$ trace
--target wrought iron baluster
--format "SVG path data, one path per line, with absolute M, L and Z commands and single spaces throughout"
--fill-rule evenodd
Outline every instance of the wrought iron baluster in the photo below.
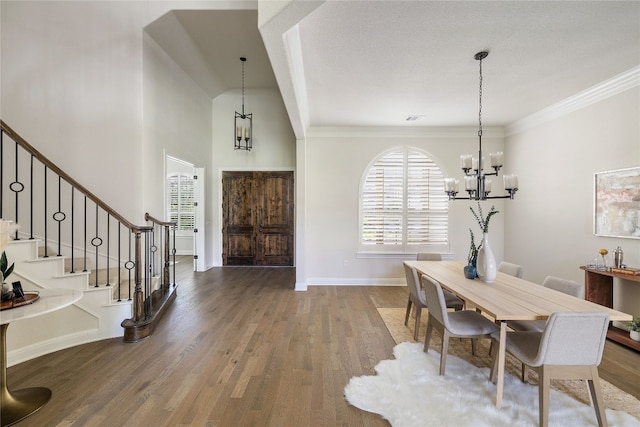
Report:
M 164 263 L 162 285 L 163 293 L 169 290 L 170 286 L 170 260 L 169 253 L 170 247 L 169 243 L 170 235 L 170 226 L 165 224 L 164 229 L 164 244 L 163 253 Z
M 44 219 L 44 253 L 43 257 L 48 259 L 48 226 L 47 213 L 48 207 L 47 174 L 48 168 L 45 164 L 44 171 L 44 201 L 43 199 L 44 205 L 43 213 Z
M 95 237 L 91 239 L 91 243 L 95 248 L 95 263 L 94 267 L 95 273 L 95 288 L 99 287 L 98 280 L 99 250 L 99 246 L 101 246 L 103 242 L 99 235 L 99 208 L 96 203 L 95 216 Z
M 144 318 L 147 319 L 150 317 L 152 311 L 151 300 L 151 278 L 153 275 L 152 271 L 153 259 L 155 251 L 154 238 L 154 229 L 152 229 L 151 234 L 148 232 L 145 233 L 145 244 L 146 250 L 145 252 L 148 274 L 145 275 L 144 279 L 145 291 L 144 295 L 145 303 L 145 309 Z
M 14 170 L 14 181 L 11 183 L 9 188 L 14 192 L 15 200 L 15 205 L 14 209 L 16 222 L 18 221 L 19 215 L 19 192 L 17 187 L 14 187 L 14 184 L 18 185 L 18 171 L 19 167 L 18 160 L 18 150 L 19 146 L 17 140 L 15 143 Z M 16 231 L 16 241 L 17 239 L 17 229 Z
M 30 229 L 29 233 L 30 235 L 29 239 L 32 240 L 34 239 L 34 222 L 33 224 L 34 216 L 33 208 L 34 204 L 34 190 L 33 192 L 34 184 L 34 160 L 35 158 L 33 154 L 30 157 L 30 215 L 29 219 L 30 223 Z
M 74 236 L 75 236 L 75 206 L 75 188 L 73 185 L 71 188 L 71 242 L 70 246 L 71 260 L 71 266 L 70 273 L 75 273 L 75 260 L 74 256 L 75 242 Z
M 121 233 L 122 235 L 121 227 L 122 225 L 120 221 L 118 223 L 118 245 L 117 256 L 118 264 L 117 262 L 118 267 L 117 272 L 117 289 L 118 289 L 117 293 L 118 297 L 117 301 L 120 302 L 121 300 L 121 283 L 122 285 L 121 270 L 122 261 L 121 254 Z
M 132 260 L 132 255 L 131 251 L 132 247 L 132 237 L 133 233 L 129 232 L 129 241 L 128 250 L 129 250 L 128 259 L 130 260 L 125 263 L 125 268 L 127 268 L 128 272 L 128 300 L 131 301 L 132 299 L 132 292 L 131 286 L 132 280 L 131 271 L 135 264 Z
M 9 187 L 15 194 L 15 213 L 16 223 L 18 222 L 19 216 L 19 194 L 24 190 L 24 186 L 19 180 L 19 145 L 17 141 L 15 143 L 15 159 L 14 157 L 15 164 L 14 168 L 15 175 L 14 173 L 15 178 Z M 14 236 L 14 240 L 19 240 L 19 234 L 16 228 Z
M 62 181 L 62 177 L 58 175 L 58 210 L 53 214 L 53 218 L 58 224 L 58 235 L 57 239 L 58 243 L 58 249 L 57 256 L 61 256 L 61 246 L 62 242 L 61 229 L 61 225 L 62 221 L 67 217 L 62 211 L 61 202 L 62 185 L 61 187 Z
M 172 283 L 174 288 L 176 285 L 175 279 L 176 277 L 176 248 L 175 241 L 176 231 L 177 225 L 174 225 L 171 227 L 173 232 L 172 234 L 173 240 L 172 248 L 171 253 L 172 251 L 173 269 L 173 281 Z
M 111 286 L 110 281 L 110 258 L 109 253 L 110 255 L 110 215 L 107 211 L 107 219 L 106 238 L 107 242 L 106 249 L 106 266 L 107 272 L 106 285 L 107 287 Z
M 84 201 L 84 211 L 83 218 L 84 222 L 83 231 L 84 235 L 83 240 L 83 272 L 87 272 L 87 258 L 88 260 L 87 245 L 88 231 L 87 220 L 88 216 L 87 211 L 87 198 L 85 194 Z

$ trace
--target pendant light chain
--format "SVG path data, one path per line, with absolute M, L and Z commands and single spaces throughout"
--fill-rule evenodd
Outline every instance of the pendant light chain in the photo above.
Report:
M 244 117 L 245 113 L 245 109 L 244 107 L 245 101 L 245 69 L 244 65 L 246 61 L 241 58 L 242 70 L 241 74 L 242 76 L 241 80 L 242 82 L 242 114 Z
M 482 70 L 482 59 L 480 59 L 479 62 L 479 112 L 478 116 L 479 120 L 479 127 L 478 136 L 482 136 L 482 85 L 483 81 Z

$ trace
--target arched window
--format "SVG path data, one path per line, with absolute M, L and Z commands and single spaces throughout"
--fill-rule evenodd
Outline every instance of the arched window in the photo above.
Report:
M 417 252 L 427 250 L 448 251 L 448 199 L 444 189 L 444 177 L 438 165 L 424 152 L 415 148 L 399 147 L 386 152 L 373 161 L 365 173 L 360 195 L 360 251 L 393 252 Z

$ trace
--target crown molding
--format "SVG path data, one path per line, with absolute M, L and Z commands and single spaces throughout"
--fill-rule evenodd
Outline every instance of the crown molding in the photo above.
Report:
M 328 127 L 311 127 L 307 130 L 306 135 L 307 139 L 312 138 L 419 138 L 439 138 L 443 139 L 452 138 L 477 138 L 478 128 L 469 126 L 453 127 L 422 127 L 418 126 L 404 127 L 397 127 L 393 126 L 387 127 L 382 126 L 378 127 L 373 126 L 353 127 L 346 126 Z M 504 134 L 502 127 L 483 127 L 483 137 L 488 138 L 502 138 Z
M 524 118 L 505 126 L 505 136 L 516 134 L 538 125 L 558 118 L 633 88 L 640 85 L 640 65 L 562 101 L 545 108 Z

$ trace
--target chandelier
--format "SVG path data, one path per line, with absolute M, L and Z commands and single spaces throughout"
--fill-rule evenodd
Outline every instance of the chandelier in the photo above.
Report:
M 240 58 L 242 66 L 242 113 L 235 111 L 234 126 L 235 130 L 234 147 L 235 150 L 242 150 L 251 151 L 252 147 L 252 113 L 245 113 L 244 97 L 245 93 L 244 80 L 245 74 L 244 67 L 246 60 L 245 56 Z
M 494 172 L 484 172 L 483 168 L 484 164 L 484 160 L 482 152 L 482 60 L 488 56 L 488 51 L 483 51 L 475 54 L 474 58 L 479 61 L 479 102 L 478 159 L 469 154 L 461 155 L 460 158 L 461 168 L 464 173 L 464 185 L 469 197 L 456 197 L 459 191 L 459 180 L 452 178 L 445 178 L 444 182 L 445 190 L 450 200 L 457 200 L 462 199 L 475 200 L 498 199 L 508 198 L 513 199 L 515 194 L 518 189 L 518 180 L 517 176 L 512 174 L 503 176 L 504 189 L 509 194 L 500 196 L 488 196 L 491 191 L 492 181 L 486 176 L 498 176 L 500 168 L 503 166 L 504 157 L 502 152 L 490 153 L 490 164 Z

